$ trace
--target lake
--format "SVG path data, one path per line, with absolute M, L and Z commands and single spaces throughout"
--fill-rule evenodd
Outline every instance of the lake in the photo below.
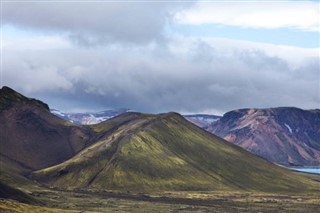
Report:
M 313 167 L 309 166 L 311 167 L 289 167 L 289 169 L 308 173 L 320 174 L 320 166 L 311 166 Z

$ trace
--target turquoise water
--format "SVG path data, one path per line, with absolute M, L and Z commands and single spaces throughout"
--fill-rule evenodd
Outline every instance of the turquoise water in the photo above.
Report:
M 309 173 L 320 174 L 320 166 L 316 166 L 312 167 L 292 167 L 288 168 L 290 169 L 303 172 Z

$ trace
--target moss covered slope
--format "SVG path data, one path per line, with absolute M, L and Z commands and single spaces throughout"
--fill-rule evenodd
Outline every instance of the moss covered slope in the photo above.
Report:
M 299 191 L 310 190 L 319 188 L 319 184 L 285 169 L 279 167 L 251 154 L 243 149 L 230 144 L 219 138 L 195 126 L 176 113 L 171 113 L 159 115 L 147 115 L 136 113 L 127 113 L 92 127 L 99 136 L 96 143 L 81 151 L 77 155 L 61 164 L 34 172 L 33 177 L 54 187 L 72 189 L 87 189 L 100 191 L 107 190 L 132 191 L 201 190 L 247 190 L 270 191 Z

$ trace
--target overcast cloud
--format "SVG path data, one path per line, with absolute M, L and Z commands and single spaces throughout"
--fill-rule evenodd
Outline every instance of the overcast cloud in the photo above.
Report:
M 148 3 L 144 2 L 120 2 L 100 1 L 96 2 L 84 1 L 73 2 L 67 1 L 66 2 L 60 1 L 45 1 L 41 2 L 4 2 L 2 11 L 3 23 L 8 23 L 24 29 L 57 32 L 62 33 L 74 42 L 87 45 L 95 45 L 103 43 L 121 42 L 128 43 L 147 43 L 151 41 L 159 41 L 163 39 L 163 29 L 172 19 L 175 12 L 190 5 L 191 2 L 182 3 L 166 2 L 161 1 Z
M 192 113 L 204 112 L 215 113 L 223 113 L 229 110 L 246 107 L 261 107 L 294 106 L 304 108 L 319 108 L 320 98 L 319 48 L 302 48 L 224 39 L 220 38 L 194 37 L 166 33 L 167 27 L 174 24 L 178 12 L 194 7 L 192 3 L 181 4 L 168 2 L 144 4 L 140 3 L 37 3 L 24 3 L 5 3 L 3 9 L 3 20 L 6 26 L 14 26 L 19 29 L 42 32 L 36 35 L 10 37 L 3 33 L 3 61 L 2 68 L 3 84 L 10 86 L 27 95 L 38 97 L 49 103 L 51 107 L 67 111 L 92 111 L 113 108 L 128 108 L 145 112 L 159 112 L 174 111 Z

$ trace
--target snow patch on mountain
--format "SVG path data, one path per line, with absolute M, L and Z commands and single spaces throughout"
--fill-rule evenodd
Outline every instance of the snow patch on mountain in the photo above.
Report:
M 291 128 L 288 124 L 284 123 L 284 124 L 287 128 L 291 134 L 293 133 Z
M 125 109 L 121 109 L 107 110 L 95 113 L 89 112 L 91 113 L 65 113 L 55 109 L 51 109 L 51 113 L 52 113 L 61 118 L 70 122 L 78 124 L 91 125 L 99 123 L 104 121 L 121 114 L 123 113 L 132 111 L 133 110 Z
M 208 127 L 208 126 L 217 121 L 222 117 L 220 116 L 204 114 L 195 114 L 193 115 L 183 115 L 187 120 L 202 128 Z

